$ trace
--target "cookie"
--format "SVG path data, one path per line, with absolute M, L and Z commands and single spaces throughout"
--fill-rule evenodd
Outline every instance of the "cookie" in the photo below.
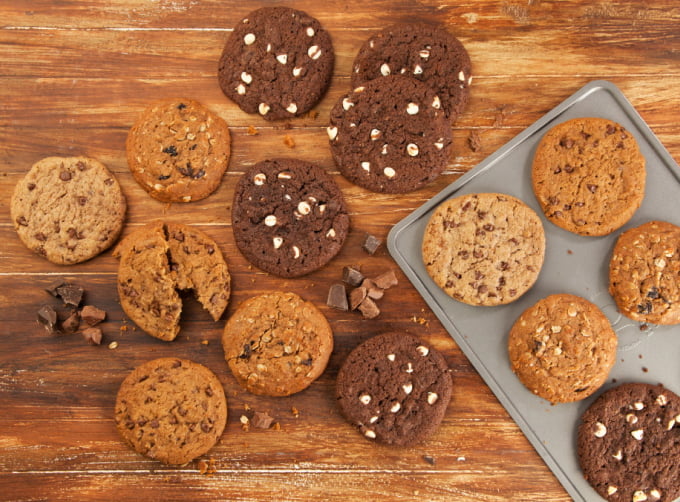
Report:
M 634 228 L 630 229 L 620 235 L 614 247 L 609 266 L 609 292 L 613 297 L 620 312 L 631 319 L 656 324 L 670 325 L 680 323 L 680 227 L 664 221 L 651 221 Z
M 395 445 L 409 445 L 423 441 L 437 429 L 444 417 L 452 392 L 452 379 L 446 362 L 442 355 L 433 348 L 416 337 L 402 332 L 391 332 L 372 337 L 355 348 L 344 361 L 337 376 L 336 397 L 343 415 L 353 425 L 368 439 Z
M 169 465 L 182 465 L 206 453 L 218 442 L 225 428 L 227 416 L 227 404 L 223 387 L 214 373 L 198 363 L 173 357 L 156 359 L 138 366 L 122 382 L 117 395 L 115 407 L 115 421 L 117 429 L 124 441 L 141 454 Z
M 298 277 L 309 273 L 325 265 L 340 251 L 349 230 L 349 214 L 341 191 L 333 179 L 320 167 L 300 160 L 280 158 L 259 162 L 245 172 L 236 184 L 232 208 L 232 226 L 237 247 L 250 262 L 264 271 L 283 277 Z
M 330 124 L 327 129 L 332 155 L 342 175 L 353 183 L 371 191 L 389 193 L 406 193 L 420 188 L 435 179 L 446 167 L 451 148 L 451 128 L 441 107 L 441 101 L 432 89 L 420 81 L 403 76 L 392 75 L 368 82 L 341 98 L 331 110 Z
M 425 230 L 422 245 L 422 257 L 428 273 L 439 287 L 454 299 L 471 305 L 490 306 L 510 303 L 522 296 L 536 281 L 543 263 L 545 251 L 545 234 L 539 217 L 531 208 L 515 197 L 496 193 L 480 193 L 463 195 L 443 202 L 433 211 Z
M 304 300 L 294 293 L 274 292 L 253 297 L 245 301 L 228 320 L 224 329 L 222 340 L 226 360 L 238 383 L 253 394 L 272 396 L 286 396 L 302 391 L 321 375 L 326 367 L 333 348 L 333 334 L 330 326 L 323 314 L 311 303 Z
M 472 79 L 470 58 L 463 44 L 442 26 L 435 26 L 418 23 L 410 23 L 391 26 L 372 36 L 363 44 L 354 61 L 351 79 L 352 87 L 358 87 L 371 80 L 392 74 L 401 74 L 420 80 L 433 89 L 441 100 L 441 106 L 447 118 L 452 122 L 462 113 L 468 101 L 469 89 Z
M 217 189 L 228 166 L 230 155 L 230 134 L 226 122 L 197 101 L 181 98 L 173 98 L 154 103 L 141 114 L 129 132 L 126 141 L 126 149 L 128 165 L 136 181 L 154 198 L 164 202 L 188 202 L 200 200 L 208 196 Z
M 268 120 L 286 119 L 302 115 L 318 103 L 329 86 L 334 65 L 334 53 L 331 39 L 328 33 L 318 21 L 304 12 L 286 7 L 278 6 L 260 8 L 250 13 L 239 22 L 226 42 L 219 62 L 218 79 L 222 92 L 247 113 L 257 113 Z
M 644 158 L 633 135 L 618 123 L 603 118 L 577 118 L 559 124 L 550 129 L 539 142 L 533 159 L 532 170 L 533 191 L 546 217 L 557 226 L 574 233 L 587 236 L 599 236 L 608 234 L 624 225 L 641 205 L 644 195 L 646 175 Z
M 662 386 L 642 383 L 624 383 L 603 393 L 583 414 L 578 428 L 577 451 L 579 462 L 585 478 L 602 497 L 611 501 L 672 501 L 680 496 L 680 397 Z
M 38 161 L 16 185 L 10 203 L 11 218 L 18 235 L 25 246 L 53 263 L 61 265 L 72 265 L 91 259 L 110 247 L 118 237 L 123 227 L 126 209 L 126 200 L 114 175 L 99 160 L 83 157 L 49 157 Z
M 597 306 L 581 297 L 569 294 L 555 294 L 542 299 L 522 313 L 511 328 L 508 340 L 508 352 L 512 370 L 529 390 L 554 404 L 577 401 L 588 397 L 603 385 L 616 360 L 617 337 L 608 319 Z
M 157 222 L 138 229 L 124 238 L 114 251 L 114 256 L 120 259 L 117 281 L 117 286 L 121 304 L 127 316 L 149 335 L 167 341 L 175 339 L 180 330 L 179 321 L 183 305 L 179 291 L 192 290 L 198 301 L 216 322 L 227 307 L 230 294 L 230 276 L 227 265 L 215 241 L 197 228 L 182 224 Z

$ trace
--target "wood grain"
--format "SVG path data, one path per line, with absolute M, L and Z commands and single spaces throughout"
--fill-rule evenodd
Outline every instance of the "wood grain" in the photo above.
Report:
M 360 249 L 366 232 L 385 239 L 391 227 L 592 79 L 609 79 L 623 91 L 675 159 L 680 159 L 679 119 L 680 97 L 680 8 L 674 0 L 589 2 L 585 0 L 402 1 L 280 2 L 310 12 L 331 32 L 336 53 L 336 68 L 330 88 L 311 115 L 276 124 L 244 113 L 222 95 L 216 80 L 217 59 L 233 25 L 250 11 L 268 2 L 209 0 L 60 0 L 14 0 L 0 5 L 0 336 L 0 500 L 294 500 L 507 500 L 564 501 L 570 498 L 384 248 L 371 257 Z M 117 264 L 110 251 L 86 263 L 69 267 L 55 266 L 24 249 L 10 222 L 9 203 L 13 187 L 32 164 L 47 155 L 79 155 L 96 157 L 116 172 L 129 203 L 125 234 L 156 217 L 198 225 L 215 238 L 227 258 L 233 279 L 233 297 L 223 320 L 244 300 L 263 291 L 293 290 L 320 307 L 333 326 L 336 346 L 325 374 L 308 389 L 288 398 L 265 398 L 242 391 L 227 369 L 219 342 L 223 321 L 214 323 L 193 298 L 186 297 L 181 334 L 172 344 L 155 340 L 136 329 L 121 311 L 115 287 Z M 388 24 L 414 20 L 443 23 L 466 45 L 474 65 L 470 104 L 453 127 L 454 150 L 445 173 L 427 188 L 398 196 L 370 193 L 343 180 L 332 161 L 325 130 L 330 108 L 348 89 L 353 58 L 366 37 Z M 343 250 L 328 266 L 301 279 L 287 280 L 267 275 L 250 266 L 235 247 L 230 226 L 231 199 L 238 176 L 251 164 L 272 156 L 296 156 L 326 168 L 342 188 L 351 211 L 352 229 Z M 390 448 L 367 442 L 342 419 L 332 396 L 339 364 L 354 347 L 373 334 L 392 329 L 417 333 L 443 352 L 454 374 L 454 395 L 441 429 L 424 444 L 411 448 Z M 198 460 L 176 469 L 143 458 L 122 444 L 113 426 L 113 406 L 118 385 L 133 367 L 149 358 L 178 355 L 204 363 L 219 375 L 229 399 L 229 420 L 222 441 L 202 460 L 214 460 L 216 472 L 202 474 Z M 182 95 L 200 100 L 229 122 L 233 142 L 230 168 L 216 194 L 195 204 L 163 204 L 151 199 L 132 179 L 125 160 L 124 139 L 135 117 L 152 99 Z M 47 334 L 35 321 L 35 312 L 44 303 L 59 304 L 42 289 L 55 278 L 65 278 L 87 288 L 87 301 L 107 310 L 104 345 L 90 346 L 77 335 L 59 337 Z M 401 283 L 380 301 L 381 317 L 372 321 L 325 306 L 329 284 L 340 281 L 343 265 L 360 264 L 368 275 L 394 268 Z M 246 407 L 273 415 L 281 430 L 243 429 L 239 420 Z M 472 149 L 470 137 L 480 140 Z

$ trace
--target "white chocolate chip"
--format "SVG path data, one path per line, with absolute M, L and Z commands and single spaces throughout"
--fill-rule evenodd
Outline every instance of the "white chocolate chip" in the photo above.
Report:
M 402 388 L 407 395 L 408 395 L 412 392 L 413 388 L 413 386 L 411 383 L 407 383 L 402 386 Z
M 414 115 L 418 113 L 419 111 L 419 106 L 415 103 L 411 102 L 407 105 L 406 110 L 406 112 L 410 115 Z
M 377 415 L 376 416 L 372 416 L 369 420 L 369 423 L 373 424 L 377 422 L 379 418 Z
M 260 114 L 264 116 L 265 115 L 269 112 L 270 108 L 270 106 L 265 103 L 260 103 L 258 107 L 258 110 Z
M 555 325 L 554 324 L 551 328 L 552 333 L 560 333 L 562 329 L 561 326 Z
M 610 485 L 607 487 L 607 491 L 608 495 L 612 495 L 618 491 L 617 487 L 612 485 Z
M 622 452 L 620 449 L 613 455 L 612 454 L 613 458 L 614 458 L 618 460 L 622 460 L 623 457 Z
M 315 60 L 319 59 L 322 53 L 322 52 L 319 46 L 315 45 L 312 46 L 308 48 L 308 55 L 311 59 Z
M 376 438 L 376 436 L 375 432 L 371 430 L 368 430 L 364 433 L 367 438 L 374 439 Z
M 396 171 L 393 168 L 389 167 L 385 167 L 383 171 L 383 172 L 386 177 L 391 179 L 392 178 L 396 175 Z
M 369 46 L 372 50 L 374 48 L 375 44 L 374 40 L 370 40 L 369 42 Z
M 441 138 L 436 142 L 435 141 L 434 145 L 438 150 L 442 150 L 444 146 L 443 138 Z
M 667 403 L 667 399 L 665 395 L 661 394 L 656 398 L 656 403 L 661 406 L 665 406 Z
M 349 98 L 344 98 L 342 101 L 342 106 L 345 111 L 349 110 L 353 105 L 354 107 L 354 103 L 349 100 Z
M 599 422 L 596 422 L 595 427 L 594 435 L 599 438 L 601 438 L 605 436 L 607 432 L 607 429 L 605 425 Z
M 252 83 L 253 79 L 252 75 L 244 71 L 244 72 L 241 73 L 240 77 L 242 81 L 246 84 L 248 84 Z
M 388 360 L 392 362 L 394 362 L 396 358 L 395 354 L 388 354 L 387 357 Z
M 406 148 L 408 155 L 413 157 L 418 155 L 419 153 L 419 149 L 417 145 L 413 143 L 409 143 Z
M 463 71 L 461 71 L 463 70 L 459 71 L 458 78 L 460 81 L 465 82 L 465 75 Z
M 435 96 L 432 103 L 432 107 L 436 109 L 440 109 L 441 107 L 441 102 L 439 97 L 437 96 Z
M 302 201 L 298 204 L 297 208 L 298 212 L 302 215 L 306 215 L 310 213 L 311 211 L 311 206 L 307 203 L 308 202 Z
M 266 226 L 272 227 L 276 225 L 277 223 L 277 219 L 275 215 L 269 215 L 265 217 L 264 222 Z
M 326 237 L 329 238 L 334 238 L 336 235 L 336 233 L 334 229 L 332 227 L 331 230 L 330 228 L 326 234 Z
M 287 63 L 287 54 L 279 54 L 281 55 L 277 55 L 276 58 L 278 62 L 284 65 Z
M 360 87 L 356 87 L 353 91 L 355 93 L 360 93 L 364 91 L 365 89 L 365 87 L 363 86 L 358 86 Z
M 325 204 L 322 204 L 318 206 L 319 211 L 322 215 L 325 212 L 326 206 Z
M 282 171 L 277 174 L 277 178 L 279 179 L 286 180 L 293 178 L 292 177 L 291 173 L 287 171 Z
M 407 367 L 405 371 L 405 372 L 411 374 L 409 373 L 413 373 L 414 370 L 411 362 L 409 362 L 407 363 Z
M 294 103 L 290 103 L 286 109 L 289 113 L 294 114 L 297 112 L 298 108 L 296 104 Z
M 428 404 L 432 405 L 436 403 L 439 397 L 436 393 L 432 392 L 428 392 L 427 396 L 427 400 Z
M 184 202 L 190 202 L 192 199 L 193 198 L 189 195 L 185 196 L 183 196 L 182 199 Z
M 380 130 L 375 128 L 371 130 L 370 135 L 371 140 L 377 140 L 381 135 L 382 134 Z
M 253 177 L 253 181 L 255 185 L 259 186 L 263 185 L 266 181 L 266 175 L 263 173 L 258 173 Z
M 638 411 L 644 409 L 644 404 L 641 402 L 636 402 L 633 404 L 633 408 Z
M 241 83 L 239 83 L 235 90 L 236 90 L 237 94 L 241 95 L 245 95 L 246 93 L 246 87 Z
M 382 155 L 386 155 L 387 153 L 388 145 L 386 144 L 384 144 L 382 148 L 381 153 Z
M 653 490 L 650 490 L 650 496 L 654 497 L 655 499 L 659 499 L 661 498 L 661 494 L 659 490 L 655 489 L 651 489 Z
M 273 238 L 273 245 L 275 249 L 279 249 L 283 243 L 283 239 L 280 237 L 277 236 Z
M 636 429 L 638 430 L 631 431 L 631 435 L 637 440 L 642 440 L 644 433 L 645 432 L 641 429 Z
M 395 413 L 396 413 L 401 409 L 401 405 L 399 402 L 395 402 L 390 409 L 390 412 Z
M 268 43 L 266 47 L 266 52 L 269 53 L 271 52 L 272 47 L 271 43 Z
M 468 86 L 472 84 L 471 83 L 473 78 L 471 75 L 468 79 L 468 83 L 467 81 Z
M 655 260 L 654 263 L 657 268 L 662 269 L 666 266 L 666 262 L 663 258 L 659 258 Z
M 407 69 L 405 68 L 401 68 L 400 70 L 400 74 L 405 74 L 407 71 Z
M 423 70 L 421 66 L 417 64 L 416 64 L 414 68 L 413 72 L 415 75 L 419 75 L 423 73 Z
M 385 63 L 383 63 L 380 68 L 380 71 L 383 76 L 385 76 L 390 75 L 391 71 L 390 66 Z
M 294 67 L 292 73 L 294 77 L 298 77 L 301 75 L 302 69 L 301 67 Z
M 424 49 L 419 51 L 419 56 L 423 59 L 427 60 L 428 59 L 430 55 L 430 51 L 426 49 Z
M 575 306 L 570 304 L 567 310 L 567 313 L 569 317 L 576 317 L 578 312 Z
M 256 37 L 253 33 L 249 33 L 245 35 L 243 40 L 246 45 L 251 45 L 255 42 L 256 38 Z
M 562 354 L 563 351 L 562 351 L 561 347 L 557 346 L 559 347 L 555 347 L 553 353 L 554 351 L 554 355 L 558 356 Z
M 332 126 L 328 126 L 330 127 L 327 127 L 327 133 L 330 140 L 334 140 L 337 137 L 338 131 L 337 127 Z
M 634 424 L 638 422 L 638 420 L 637 416 L 631 413 L 628 413 L 625 418 L 626 422 L 630 424 Z
M 299 247 L 295 246 L 293 246 L 294 259 L 296 259 L 300 257 L 300 251 Z
M 648 498 L 646 494 L 642 491 L 638 490 L 633 493 L 632 501 L 635 502 L 643 502 L 648 500 Z
M 306 31 L 307 36 L 312 37 L 314 36 L 315 32 L 315 31 L 312 27 L 308 27 L 307 26 Z
M 364 394 L 360 396 L 359 399 L 362 404 L 367 405 L 371 402 L 371 396 L 367 394 Z
M 675 426 L 676 422 L 674 419 L 672 419 L 668 422 L 667 429 L 668 430 L 670 430 Z
M 368 172 L 370 172 L 370 162 L 364 161 L 365 162 L 361 162 L 361 168 L 364 170 Z
M 422 356 L 424 357 L 428 355 L 429 353 L 429 348 L 425 346 L 421 345 L 416 347 L 416 351 Z

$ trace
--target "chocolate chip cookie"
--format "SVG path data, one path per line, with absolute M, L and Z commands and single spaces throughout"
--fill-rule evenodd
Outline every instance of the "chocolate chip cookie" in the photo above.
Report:
M 480 193 L 463 195 L 446 201 L 435 209 L 425 229 L 422 246 L 422 254 L 428 275 L 452 298 L 471 305 L 489 306 L 509 303 L 518 299 L 536 282 L 543 263 L 545 250 L 545 234 L 539 217 L 531 208 L 515 197 L 496 193 Z
M 56 264 L 71 265 L 91 259 L 111 246 L 119 236 L 125 219 L 126 200 L 114 175 L 99 160 L 83 157 L 48 157 L 37 162 L 17 184 L 14 190 L 10 204 L 12 222 L 21 240 L 26 247 Z

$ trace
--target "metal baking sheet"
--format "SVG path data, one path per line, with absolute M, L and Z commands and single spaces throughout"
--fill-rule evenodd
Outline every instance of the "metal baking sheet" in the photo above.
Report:
M 621 316 L 608 292 L 608 261 L 615 241 L 620 232 L 653 219 L 661 219 L 680 225 L 680 168 L 615 84 L 607 81 L 593 81 L 582 88 L 485 160 L 394 226 L 388 237 L 388 250 L 473 365 L 574 500 L 598 500 L 598 495 L 583 478 L 576 455 L 576 431 L 581 413 L 603 390 L 623 382 L 661 383 L 676 393 L 680 393 L 680 327 L 644 325 Z M 494 307 L 474 307 L 456 301 L 445 294 L 429 277 L 422 262 L 421 245 L 424 229 L 434 208 L 447 199 L 464 194 L 478 192 L 501 192 L 520 198 L 541 216 L 546 234 L 546 253 L 544 265 L 533 288 L 513 304 Z M 531 183 L 531 165 L 536 146 L 545 132 L 558 123 L 577 117 L 601 117 L 616 121 L 634 134 L 646 159 L 647 179 L 643 205 L 621 230 L 604 237 L 581 237 L 563 230 L 546 220 L 533 194 Z M 599 306 L 610 319 L 619 339 L 617 361 L 605 386 L 588 399 L 575 403 L 552 405 L 528 391 L 512 373 L 507 354 L 507 338 L 510 327 L 522 312 L 541 298 L 556 293 L 570 293 L 584 297 Z

